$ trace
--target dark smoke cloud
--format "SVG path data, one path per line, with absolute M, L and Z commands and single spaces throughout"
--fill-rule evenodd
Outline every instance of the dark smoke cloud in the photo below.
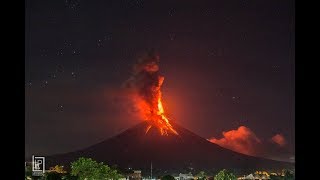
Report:
M 124 84 L 124 88 L 129 91 L 131 96 L 130 99 L 134 101 L 135 108 L 134 109 L 138 111 L 142 111 L 139 108 L 143 107 L 148 109 L 152 112 L 153 107 L 157 107 L 157 99 L 159 95 L 159 90 L 163 81 L 163 77 L 159 75 L 159 61 L 160 59 L 153 49 L 140 57 L 137 62 L 133 67 L 132 75 Z M 144 106 L 140 104 L 144 104 Z

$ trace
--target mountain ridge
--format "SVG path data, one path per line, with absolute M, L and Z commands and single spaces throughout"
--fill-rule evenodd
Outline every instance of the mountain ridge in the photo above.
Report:
M 68 166 L 70 163 L 80 157 L 89 157 L 99 162 L 104 162 L 110 165 L 116 165 L 120 167 L 131 167 L 141 169 L 149 167 L 152 161 L 154 168 L 165 169 L 184 169 L 190 167 L 197 169 L 224 168 L 246 169 L 257 168 L 272 168 L 276 169 L 283 168 L 290 168 L 294 167 L 294 163 L 278 161 L 257 157 L 245 155 L 222 147 L 209 141 L 182 127 L 176 124 L 171 123 L 179 135 L 169 133 L 168 136 L 162 136 L 156 127 L 152 127 L 146 134 L 146 130 L 149 125 L 148 122 L 144 121 L 110 138 L 85 148 L 76 151 L 48 156 L 45 161 L 49 167 L 60 164 Z

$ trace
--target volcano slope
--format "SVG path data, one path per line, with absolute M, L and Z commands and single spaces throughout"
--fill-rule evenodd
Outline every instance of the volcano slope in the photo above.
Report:
M 152 127 L 146 134 L 146 130 L 149 124 L 145 121 L 111 138 L 81 150 L 76 151 L 63 154 L 59 154 L 46 157 L 46 166 L 50 167 L 57 164 L 62 165 L 69 166 L 71 162 L 80 157 L 89 157 L 99 162 L 104 162 L 109 165 L 116 165 L 119 167 L 131 167 L 137 169 L 150 169 L 150 163 L 152 162 L 154 168 L 180 171 L 181 170 L 191 166 L 194 169 L 219 169 L 223 168 L 234 169 L 272 169 L 293 168 L 295 164 L 250 156 L 238 153 L 222 147 L 207 140 L 176 124 L 172 124 L 179 135 L 171 133 L 166 136 L 161 135 L 156 127 Z

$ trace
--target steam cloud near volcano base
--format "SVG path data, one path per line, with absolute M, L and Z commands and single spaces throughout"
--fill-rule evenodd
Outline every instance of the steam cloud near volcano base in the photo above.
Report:
M 222 133 L 223 137 L 219 139 L 220 138 L 211 138 L 207 140 L 211 142 L 219 145 L 225 148 L 244 154 L 254 156 L 262 157 L 276 160 L 287 161 L 291 162 L 294 161 L 294 152 L 291 152 L 287 145 L 287 141 L 283 135 L 279 134 L 274 135 L 269 139 L 263 139 L 259 137 L 249 128 L 245 126 L 241 126 L 236 129 L 228 131 Z

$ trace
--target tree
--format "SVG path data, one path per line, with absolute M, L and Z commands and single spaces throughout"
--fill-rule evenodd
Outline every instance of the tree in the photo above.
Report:
M 121 175 L 117 173 L 117 171 L 116 170 L 112 170 L 109 166 L 103 164 L 103 162 L 99 163 L 95 161 L 90 158 L 84 158 L 82 157 L 78 159 L 78 160 L 71 163 L 71 175 L 76 176 L 81 180 L 88 179 L 100 179 L 98 180 L 107 179 L 117 179 L 121 177 Z
M 170 175 L 166 175 L 162 177 L 161 176 L 161 180 L 174 180 L 176 179 L 172 176 Z
M 32 167 L 30 166 L 26 166 L 25 169 L 25 179 L 26 179 L 32 176 Z
M 270 175 L 270 180 L 283 180 L 283 177 L 282 176 L 274 175 Z
M 53 180 L 62 179 L 62 174 L 61 173 L 53 172 L 47 172 L 45 175 L 45 179 L 48 180 Z
M 63 166 L 55 165 L 57 166 L 51 167 L 50 167 L 48 172 L 45 173 L 46 180 L 51 180 L 62 179 L 63 175 L 64 175 L 68 172 L 65 171 Z
M 78 180 L 78 177 L 76 176 L 72 176 L 71 174 L 67 174 L 65 175 L 60 179 L 65 180 Z
M 284 169 L 284 180 L 294 180 L 294 173 L 291 171 L 286 169 L 285 171 Z
M 206 176 L 204 171 L 201 171 L 195 176 L 198 177 L 199 180 L 203 180 L 206 179 Z
M 39 180 L 44 179 L 44 177 L 40 176 L 33 176 L 32 173 L 32 167 L 30 166 L 26 166 L 25 169 L 25 179 L 28 180 L 26 179 Z
M 227 169 L 225 169 L 221 170 L 218 174 L 215 175 L 214 180 L 235 180 L 237 179 L 235 175 L 231 172 L 226 170 Z

